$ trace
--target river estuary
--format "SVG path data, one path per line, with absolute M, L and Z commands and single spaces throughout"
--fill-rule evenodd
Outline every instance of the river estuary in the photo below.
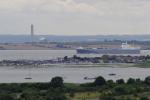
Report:
M 59 76 L 63 77 L 65 82 L 76 83 L 80 83 L 91 82 L 95 80 L 85 80 L 84 77 L 94 78 L 101 75 L 107 79 L 114 79 L 112 80 L 121 79 L 119 78 L 127 79 L 131 77 L 134 78 L 139 78 L 144 79 L 145 77 L 150 75 L 150 68 L 146 68 L 130 67 L 126 67 L 122 68 L 118 67 L 82 67 L 78 66 L 70 67 L 66 67 L 61 65 L 57 65 L 57 67 L 55 66 L 54 68 L 53 66 L 49 67 L 41 67 L 37 68 L 33 67 L 32 68 L 22 67 L 17 67 L 19 68 L 13 67 L 0 67 L 0 83 L 7 83 L 34 82 L 48 82 L 50 81 L 52 77 Z M 31 50 L 4 50 L 0 51 L 0 60 L 17 60 L 24 59 L 39 60 L 58 58 L 56 57 L 72 56 L 76 54 L 75 50 Z M 23 78 L 26 78 L 30 74 L 32 78 L 31 80 L 27 80 Z M 117 74 L 113 76 L 108 75 L 112 73 Z M 144 54 L 149 53 L 149 51 L 147 52 L 144 51 Z
M 119 78 L 127 79 L 131 77 L 134 78 L 139 78 L 144 79 L 145 77 L 150 75 L 150 68 L 140 68 L 136 67 L 122 68 L 102 67 L 81 67 L 83 68 L 75 67 L 67 67 L 59 66 L 57 67 L 53 67 L 29 68 L 25 68 L 7 67 L 0 67 L 0 83 L 9 83 L 14 82 L 12 83 L 21 82 L 49 82 L 52 77 L 59 76 L 63 77 L 65 82 L 76 83 L 82 83 L 91 82 L 94 80 L 85 80 L 84 77 L 94 78 L 101 75 L 107 79 L 114 79 L 112 80 L 121 79 Z M 31 80 L 27 80 L 23 78 L 29 77 L 28 76 L 30 72 L 30 77 L 32 77 L 32 79 Z M 117 74 L 114 76 L 110 76 L 111 73 Z
M 103 55 L 95 54 L 81 54 L 81 55 L 76 53 L 76 50 L 0 50 L 0 60 L 19 60 L 24 59 L 28 60 L 26 59 L 31 60 L 43 60 L 54 59 L 60 57 L 68 56 L 69 57 L 73 57 L 71 56 L 75 55 L 83 57 L 92 57 L 101 56 Z M 142 50 L 141 53 L 141 55 L 150 55 L 150 50 Z

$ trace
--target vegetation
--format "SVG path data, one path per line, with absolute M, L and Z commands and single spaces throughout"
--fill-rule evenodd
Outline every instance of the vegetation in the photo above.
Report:
M 115 82 L 112 80 L 108 80 L 106 81 L 102 76 L 98 76 L 93 83 L 78 84 L 64 83 L 63 84 L 63 79 L 60 77 L 54 77 L 50 82 L 44 83 L 20 83 L 4 84 L 0 84 L 0 100 L 96 100 L 94 99 L 99 100 L 150 100 L 150 76 L 146 77 L 145 80 L 136 79 L 130 78 L 126 81 L 122 79 L 116 80 Z
M 54 79 L 53 77 L 50 83 L 50 86 L 54 88 L 59 88 L 60 86 L 60 88 L 64 86 L 63 81 L 64 80 L 60 77 L 55 77 Z
M 76 55 L 72 56 L 74 57 L 70 57 L 66 56 L 62 58 L 53 59 L 49 60 L 6 60 L 0 61 L 0 66 L 19 66 L 17 67 L 24 66 L 34 66 L 32 65 L 36 66 L 43 65 L 47 64 L 45 65 L 58 64 L 113 64 L 111 63 L 116 64 L 135 64 L 136 66 L 137 68 L 137 66 L 142 67 L 150 67 L 150 56 L 127 56 L 117 55 L 119 56 L 115 55 L 104 55 L 101 57 L 80 57 Z
M 105 79 L 101 76 L 99 76 L 99 78 L 98 76 L 94 82 L 94 85 L 97 86 L 102 86 L 106 84 L 106 83 Z
M 150 66 L 150 61 L 146 61 L 144 62 L 133 65 L 136 67 L 138 67 L 149 68 Z

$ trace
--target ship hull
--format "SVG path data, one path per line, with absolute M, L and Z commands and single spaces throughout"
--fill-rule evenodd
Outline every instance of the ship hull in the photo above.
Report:
M 133 50 L 128 50 L 124 49 L 126 50 L 120 49 L 77 49 L 77 53 L 80 54 L 107 54 L 105 55 L 110 54 L 115 54 L 113 55 L 118 54 L 140 54 L 140 50 L 137 49 Z

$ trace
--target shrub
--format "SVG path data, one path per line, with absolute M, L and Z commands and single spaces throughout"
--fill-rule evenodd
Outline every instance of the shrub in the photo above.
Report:
M 75 93 L 74 92 L 70 92 L 69 96 L 73 98 L 75 95 Z
M 46 96 L 46 99 L 44 100 L 67 100 L 67 98 L 64 93 L 56 92 L 48 92 Z
M 0 100 L 15 100 L 11 95 L 5 94 L 1 94 L 0 96 Z
M 144 96 L 143 96 L 139 99 L 142 100 L 150 100 L 148 97 Z
M 99 98 L 99 100 L 116 100 L 115 97 L 114 97 L 111 95 L 102 94 Z
M 119 87 L 115 87 L 114 91 L 115 89 L 115 94 L 124 95 L 122 94 L 127 94 L 128 92 L 126 87 L 122 86 L 117 86 Z

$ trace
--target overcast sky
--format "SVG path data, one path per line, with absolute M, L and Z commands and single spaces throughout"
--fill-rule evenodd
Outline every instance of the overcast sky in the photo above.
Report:
M 150 34 L 150 0 L 0 0 L 0 34 L 29 34 L 30 30 L 30 24 L 34 24 L 36 33 L 44 34 L 61 35 L 95 35 L 120 34 Z

